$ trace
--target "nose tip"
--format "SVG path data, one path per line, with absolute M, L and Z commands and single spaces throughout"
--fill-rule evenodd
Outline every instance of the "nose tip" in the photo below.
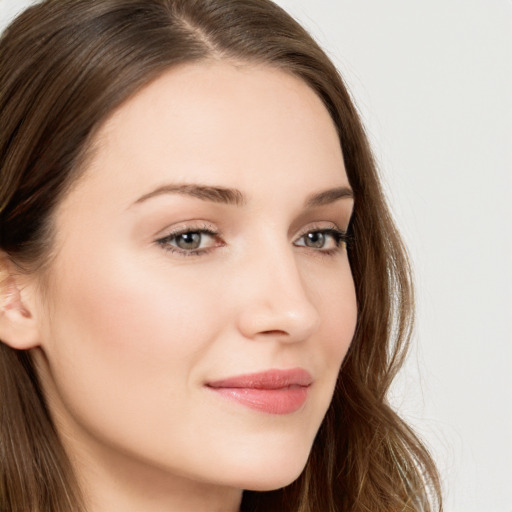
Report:
M 239 315 L 239 329 L 246 338 L 277 337 L 280 341 L 293 342 L 306 340 L 317 330 L 320 324 L 320 316 L 318 311 L 308 295 L 307 291 L 296 268 L 288 268 L 286 273 L 280 271 L 278 279 L 273 277 L 267 273 L 265 278 L 259 279 L 246 298 Z
M 293 342 L 306 340 L 317 330 L 319 323 L 319 316 L 316 310 L 312 306 L 300 305 L 296 302 L 293 306 L 283 307 L 284 304 L 274 306 L 271 303 L 256 305 L 244 309 L 240 316 L 239 326 L 242 333 L 248 338 L 265 337 L 275 336 L 281 339 L 279 340 Z

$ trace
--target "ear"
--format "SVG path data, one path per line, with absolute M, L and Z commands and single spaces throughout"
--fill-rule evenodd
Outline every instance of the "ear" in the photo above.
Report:
M 0 340 L 12 348 L 22 350 L 33 348 L 39 345 L 39 330 L 33 313 L 27 306 L 26 301 L 23 300 L 24 290 L 21 286 L 21 275 L 13 273 L 13 265 L 8 259 L 0 254 Z

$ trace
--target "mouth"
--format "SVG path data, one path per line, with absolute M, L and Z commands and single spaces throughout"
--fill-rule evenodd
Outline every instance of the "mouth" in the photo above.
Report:
M 297 368 L 288 370 L 280 370 L 274 369 L 262 372 L 231 377 L 207 383 L 206 387 L 226 399 L 231 400 L 254 410 L 270 414 L 279 415 L 290 414 L 299 410 L 306 402 L 310 388 L 313 382 L 311 375 L 305 369 Z

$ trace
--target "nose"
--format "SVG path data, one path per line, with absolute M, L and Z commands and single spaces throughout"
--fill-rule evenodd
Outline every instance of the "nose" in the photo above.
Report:
M 253 257 L 251 262 L 245 262 L 243 273 L 245 277 L 239 285 L 240 295 L 238 322 L 238 328 L 245 337 L 251 339 L 278 339 L 283 342 L 295 342 L 307 340 L 318 328 L 320 324 L 320 314 L 311 299 L 306 280 L 307 276 L 301 274 L 294 257 L 292 248 L 287 247 L 280 251 L 269 251 L 263 258 L 261 255 Z

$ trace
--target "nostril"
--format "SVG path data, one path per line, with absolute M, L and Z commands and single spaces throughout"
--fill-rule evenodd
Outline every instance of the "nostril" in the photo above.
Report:
M 262 331 L 261 334 L 270 335 L 287 335 L 289 334 L 285 331 L 281 330 L 269 330 L 265 331 Z

